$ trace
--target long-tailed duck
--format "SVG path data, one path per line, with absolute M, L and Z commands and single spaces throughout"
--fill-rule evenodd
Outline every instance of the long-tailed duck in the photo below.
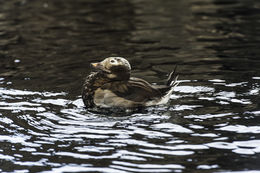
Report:
M 86 107 L 104 107 L 102 108 L 115 107 L 128 108 L 143 107 L 156 105 L 165 104 L 169 101 L 171 93 L 173 93 L 174 87 L 178 85 L 177 79 L 178 75 L 175 74 L 175 70 L 169 74 L 168 80 L 165 85 L 153 85 L 144 80 L 139 78 L 131 77 L 131 67 L 129 63 L 125 58 L 119 57 L 109 57 L 100 62 L 91 64 L 95 71 L 91 73 L 87 77 L 84 83 L 83 87 L 82 98 L 84 103 Z

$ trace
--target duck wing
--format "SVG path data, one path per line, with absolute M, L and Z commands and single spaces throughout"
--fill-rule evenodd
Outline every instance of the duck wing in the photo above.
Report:
M 153 99 L 153 98 L 162 96 L 162 93 L 158 89 L 154 87 L 146 81 L 142 79 L 138 78 L 131 77 L 128 81 L 117 81 L 105 84 L 106 85 L 102 86 L 102 89 L 106 89 L 109 90 L 116 95 L 121 98 L 135 102 L 139 102 L 139 103 L 147 101 Z

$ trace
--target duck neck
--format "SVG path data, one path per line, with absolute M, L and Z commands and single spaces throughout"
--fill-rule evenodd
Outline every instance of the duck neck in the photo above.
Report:
M 93 99 L 95 90 L 103 85 L 109 81 L 105 78 L 103 76 L 100 72 L 92 72 L 86 79 L 83 86 L 82 94 L 83 100 L 86 106 L 89 107 L 93 107 L 94 105 L 94 101 Z
M 103 75 L 99 72 L 92 72 L 86 79 L 84 85 L 85 89 L 86 87 L 90 89 L 90 88 L 94 90 L 108 82 L 109 82 L 109 80 L 103 77 Z

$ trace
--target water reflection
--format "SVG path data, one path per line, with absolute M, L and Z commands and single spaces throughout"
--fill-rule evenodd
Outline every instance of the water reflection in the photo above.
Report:
M 259 107 L 260 76 L 258 55 L 259 3 L 255 1 L 228 1 L 212 0 L 167 1 L 163 2 L 157 1 L 75 1 L 12 1 L 0 2 L 0 35 L 2 39 L 0 43 L 0 123 L 0 168 L 2 172 L 121 172 L 218 172 L 259 170 L 259 138 L 260 128 L 258 124 L 260 112 Z M 166 105 L 133 112 L 111 112 L 85 109 L 80 97 L 82 79 L 89 71 L 89 63 L 111 55 L 125 55 L 133 65 L 133 75 L 144 78 L 151 82 L 161 83 L 177 62 L 181 83 L 171 97 L 171 102 Z

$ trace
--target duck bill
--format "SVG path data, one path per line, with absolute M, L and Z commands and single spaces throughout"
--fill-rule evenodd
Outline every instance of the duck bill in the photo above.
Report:
M 99 63 L 91 63 L 91 67 L 93 67 L 95 69 L 101 69 L 102 65 Z
M 97 63 L 91 63 L 91 67 L 95 69 L 96 70 L 100 70 L 108 73 L 109 71 L 105 69 L 103 65 L 101 65 L 103 64 L 99 62 Z

